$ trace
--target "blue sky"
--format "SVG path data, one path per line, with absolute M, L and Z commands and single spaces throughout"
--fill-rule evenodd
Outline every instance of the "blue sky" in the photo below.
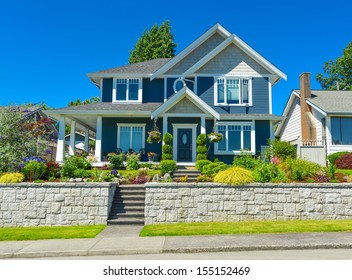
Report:
M 170 20 L 178 52 L 185 48 L 208 29 L 218 22 L 231 32 L 237 35 L 254 49 L 289 76 L 287 81 L 281 80 L 273 89 L 273 113 L 281 114 L 291 90 L 299 87 L 299 75 L 303 72 L 311 72 L 313 89 L 319 89 L 320 85 L 315 80 L 316 74 L 320 72 L 325 61 L 342 56 L 342 51 L 352 39 L 351 2 L 347 0 L 323 1 L 310 0 L 280 1 L 275 0 L 267 1 L 198 1 L 155 1 L 71 0 L 34 0 L 28 1 L 1 1 L 0 18 L 0 105 L 6 105 L 10 103 L 43 102 L 54 108 L 66 107 L 70 100 L 90 98 L 99 95 L 99 91 L 87 78 L 86 73 L 123 65 L 128 63 L 129 52 L 146 27 L 149 28 L 155 23 L 161 24 L 164 20 Z

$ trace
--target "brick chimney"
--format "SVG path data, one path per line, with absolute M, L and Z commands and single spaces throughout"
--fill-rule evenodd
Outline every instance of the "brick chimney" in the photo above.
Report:
M 309 72 L 305 72 L 300 75 L 300 96 L 301 118 L 301 137 L 303 142 L 308 142 L 312 141 L 315 142 L 317 137 L 316 132 L 316 127 L 310 106 L 307 104 L 306 100 L 307 98 L 311 98 L 310 77 L 310 73 Z

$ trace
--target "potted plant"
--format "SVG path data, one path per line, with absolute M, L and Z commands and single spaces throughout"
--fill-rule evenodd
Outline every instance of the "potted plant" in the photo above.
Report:
M 154 156 L 155 158 L 156 153 L 152 152 L 149 152 L 147 153 L 148 157 L 148 161 L 154 161 Z
M 217 143 L 223 140 L 223 134 L 215 132 L 213 132 L 207 135 L 208 137 L 209 142 L 213 143 Z
M 147 142 L 151 144 L 155 142 L 158 143 L 161 141 L 162 137 L 161 138 L 161 133 L 157 130 L 153 130 L 149 132 L 148 131 L 148 135 L 149 135 L 147 139 Z

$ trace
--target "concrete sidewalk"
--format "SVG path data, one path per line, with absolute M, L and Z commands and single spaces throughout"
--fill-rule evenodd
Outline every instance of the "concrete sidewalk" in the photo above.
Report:
M 348 249 L 352 248 L 352 232 L 328 233 L 303 233 L 281 234 L 261 234 L 208 236 L 164 237 L 139 237 L 139 232 L 142 227 L 136 226 L 109 226 L 95 238 L 89 239 L 65 239 L 49 240 L 27 241 L 12 241 L 0 242 L 0 259 L 17 258 L 34 258 L 78 256 L 119 255 L 146 254 L 175 253 L 223 252 L 236 251 L 265 250 L 316 249 L 335 249 L 339 248 Z

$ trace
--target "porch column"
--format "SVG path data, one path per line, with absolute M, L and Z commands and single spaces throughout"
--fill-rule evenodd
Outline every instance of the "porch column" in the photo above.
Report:
M 96 141 L 95 152 L 95 156 L 98 162 L 102 161 L 101 160 L 102 148 L 102 118 L 101 116 L 97 116 L 96 131 Z
M 87 128 L 86 127 L 84 131 L 85 133 L 84 144 L 84 148 L 87 153 L 89 153 L 89 129 Z
M 168 118 L 167 116 L 163 116 L 163 136 L 167 133 L 168 127 Z M 164 146 L 164 141 L 163 144 Z
M 71 123 L 70 137 L 69 150 L 69 155 L 74 155 L 75 149 L 75 138 L 76 126 L 76 122 L 72 120 Z
M 275 138 L 274 129 L 273 125 L 273 121 L 270 121 L 270 139 L 273 141 Z
M 58 162 L 62 162 L 64 158 L 65 140 L 65 118 L 64 116 L 60 116 L 59 121 L 59 129 L 57 145 L 56 157 L 56 161 Z
M 206 123 L 205 116 L 201 116 L 201 134 L 206 134 Z

